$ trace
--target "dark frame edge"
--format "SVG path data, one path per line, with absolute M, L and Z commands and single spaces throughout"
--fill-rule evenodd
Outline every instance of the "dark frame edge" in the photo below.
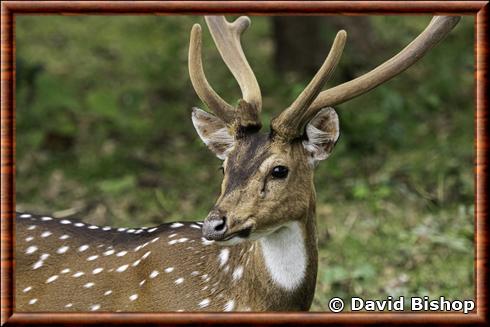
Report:
M 475 252 L 475 264 L 477 311 L 488 323 L 488 301 L 486 292 L 488 289 L 488 253 L 489 249 L 488 222 L 488 204 L 485 195 L 484 195 L 488 185 L 488 164 L 487 160 L 488 148 L 488 81 L 488 18 L 489 6 L 488 3 L 476 13 L 475 26 L 475 77 L 476 81 L 475 86 L 476 99 L 475 132 L 476 161 L 475 166 L 475 237 L 476 241 Z
M 488 1 L 420 1 L 410 2 L 378 1 L 374 2 L 360 1 L 345 2 L 335 1 L 330 2 L 324 1 L 312 2 L 290 1 L 279 2 L 271 1 L 230 1 L 225 3 L 217 1 L 179 1 L 157 2 L 142 1 L 138 3 L 127 1 L 75 1 L 71 2 L 55 1 L 46 2 L 36 1 L 4 1 L 1 5 L 1 50 L 2 54 L 1 75 L 1 195 L 1 326 L 6 323 L 18 325 L 45 324 L 137 324 L 142 323 L 165 324 L 194 324 L 206 322 L 251 324 L 280 323 L 294 324 L 301 323 L 313 324 L 324 323 L 361 323 L 366 321 L 386 323 L 447 323 L 484 324 L 488 322 L 487 298 L 488 240 L 487 204 L 484 193 L 488 184 L 488 167 L 486 156 L 488 152 L 487 119 L 488 33 Z M 426 13 L 475 15 L 475 76 L 476 80 L 475 145 L 476 158 L 475 163 L 475 265 L 477 312 L 466 315 L 451 313 L 392 314 L 388 313 L 359 313 L 339 314 L 309 313 L 305 322 L 305 313 L 235 313 L 231 315 L 218 313 L 148 313 L 79 313 L 75 314 L 49 313 L 14 313 L 13 282 L 13 244 L 14 240 L 13 221 L 15 202 L 15 96 L 15 14 L 96 14 L 163 14 L 243 13 L 264 15 L 275 14 L 342 14 L 346 15 L 385 14 L 422 14 Z
M 13 269 L 14 265 L 13 258 L 13 212 L 15 197 L 14 187 L 15 183 L 15 165 L 14 161 L 15 153 L 15 124 L 14 109 L 15 65 L 14 60 L 15 56 L 14 23 L 13 13 L 5 3 L 1 3 L 1 53 L 2 57 L 1 62 L 1 182 L 0 186 L 1 192 L 1 275 L 1 324 L 2 326 L 13 313 Z

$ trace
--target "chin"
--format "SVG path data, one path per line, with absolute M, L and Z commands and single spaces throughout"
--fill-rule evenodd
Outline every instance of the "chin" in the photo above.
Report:
M 245 238 L 237 236 L 230 239 L 223 241 L 216 241 L 215 244 L 225 246 L 229 246 L 233 245 L 242 244 L 248 241 L 250 241 L 251 238 L 249 237 Z

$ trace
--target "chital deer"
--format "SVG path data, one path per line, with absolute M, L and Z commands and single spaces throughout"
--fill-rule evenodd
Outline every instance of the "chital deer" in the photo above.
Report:
M 227 103 L 212 89 L 204 74 L 201 58 L 201 26 L 195 24 L 191 31 L 189 54 L 189 70 L 192 83 L 199 97 L 215 115 L 194 108 L 191 119 L 203 142 L 223 161 L 224 176 L 220 196 L 204 222 L 173 222 L 150 228 L 116 228 L 95 226 L 79 221 L 18 213 L 16 223 L 16 306 L 18 311 L 231 311 L 308 310 L 313 299 L 317 270 L 317 236 L 315 218 L 315 194 L 313 174 L 316 164 L 329 156 L 339 136 L 339 121 L 336 113 L 330 106 L 344 102 L 368 91 L 400 73 L 419 59 L 457 24 L 459 17 L 435 17 L 427 28 L 411 43 L 394 57 L 362 76 L 325 91 L 321 90 L 339 61 L 346 39 L 346 31 L 339 32 L 325 61 L 313 79 L 297 99 L 284 111 L 272 120 L 270 132 L 261 133 L 260 113 L 262 104 L 259 86 L 241 48 L 240 37 L 251 22 L 243 16 L 230 24 L 224 17 L 206 17 L 206 21 L 220 54 L 241 88 L 242 98 L 235 107 Z

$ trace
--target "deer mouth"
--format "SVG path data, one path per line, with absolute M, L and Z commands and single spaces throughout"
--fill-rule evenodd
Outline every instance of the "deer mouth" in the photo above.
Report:
M 248 226 L 232 233 L 223 238 L 221 241 L 228 241 L 236 237 L 238 237 L 244 239 L 248 238 L 250 235 L 252 231 L 253 226 Z

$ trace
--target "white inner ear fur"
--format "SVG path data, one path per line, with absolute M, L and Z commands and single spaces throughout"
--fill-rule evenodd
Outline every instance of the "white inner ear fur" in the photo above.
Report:
M 310 154 L 309 161 L 311 165 L 316 166 L 319 161 L 327 159 L 330 154 L 334 144 L 336 143 L 339 137 L 339 122 L 338 117 L 334 109 L 329 107 L 321 109 L 314 118 L 310 121 L 306 127 L 307 140 L 302 142 L 305 149 Z
M 225 123 L 218 118 L 198 108 L 193 108 L 192 119 L 193 124 L 198 134 L 202 140 L 215 155 L 221 160 L 225 160 L 228 155 L 233 148 L 235 141 L 234 137 L 229 132 Z

